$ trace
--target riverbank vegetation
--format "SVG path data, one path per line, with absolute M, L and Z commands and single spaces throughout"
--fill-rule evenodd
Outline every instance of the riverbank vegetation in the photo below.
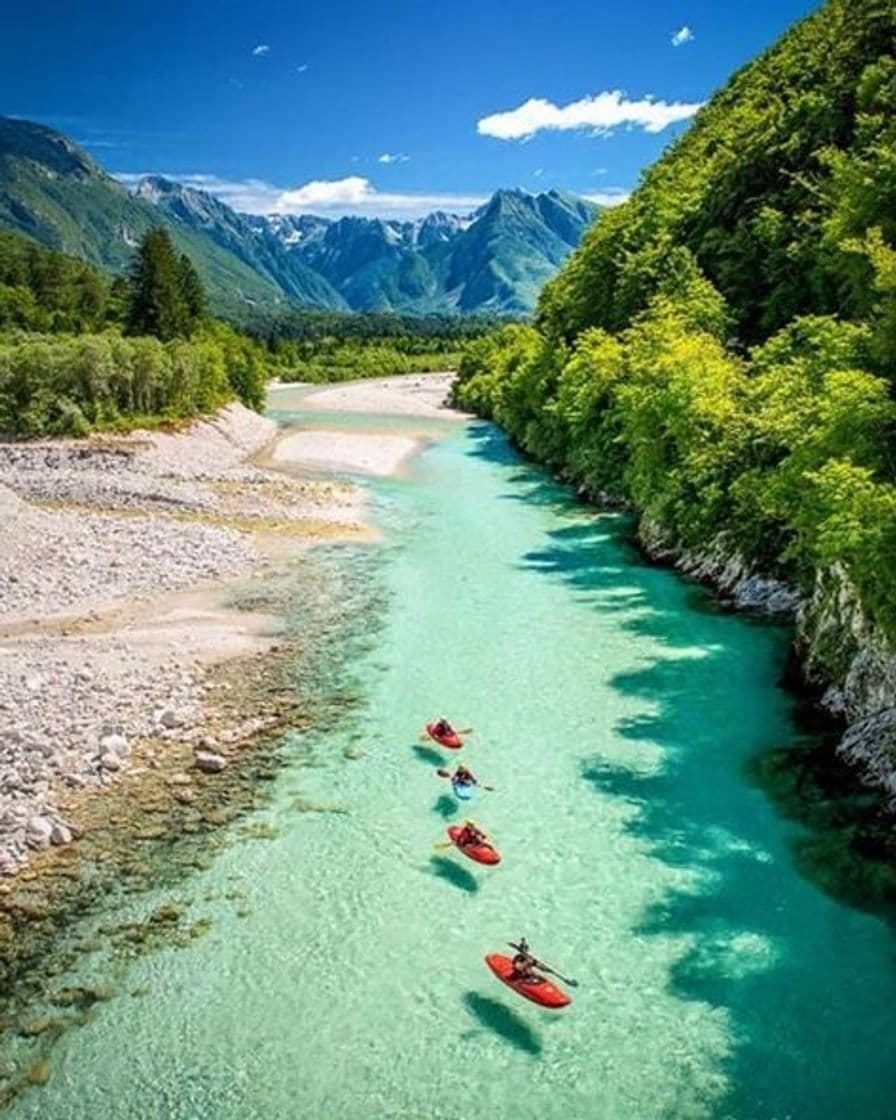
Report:
M 700 112 L 694 125 L 646 175 L 629 202 L 602 215 L 561 273 L 542 293 L 535 326 L 511 325 L 468 345 L 456 390 L 459 403 L 499 422 L 522 448 L 593 492 L 625 497 L 675 547 L 701 549 L 715 541 L 749 559 L 758 569 L 811 590 L 818 572 L 836 565 L 848 575 L 868 616 L 896 641 L 896 125 L 896 16 L 891 5 L 833 0 L 743 71 Z
M 24 435 L 84 435 L 95 429 L 144 427 L 210 412 L 236 397 L 255 410 L 263 406 L 266 383 L 272 378 L 318 382 L 457 368 L 465 341 L 493 326 L 493 321 L 465 321 L 443 315 L 421 320 L 389 315 L 358 316 L 296 311 L 285 316 L 254 337 L 208 315 L 201 281 L 187 256 L 177 254 L 164 230 L 152 230 L 140 241 L 129 276 L 112 278 L 84 263 L 33 243 L 18 234 L 0 233 L 0 431 Z
M 296 311 L 281 316 L 262 335 L 277 364 L 295 380 L 321 382 L 458 369 L 465 345 L 472 339 L 481 337 L 496 327 L 501 320 L 493 316 L 461 316 L 435 315 L 420 317 L 382 313 L 352 314 L 310 311 Z

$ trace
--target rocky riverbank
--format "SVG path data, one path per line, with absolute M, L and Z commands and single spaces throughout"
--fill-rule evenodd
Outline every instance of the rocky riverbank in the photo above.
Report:
M 755 572 L 721 536 L 699 551 L 676 548 L 656 524 L 642 518 L 638 531 L 639 542 L 651 559 L 672 565 L 710 587 L 734 608 L 794 623 L 794 648 L 804 682 L 818 698 L 819 707 L 846 725 L 837 748 L 838 754 L 858 771 L 864 782 L 883 791 L 889 808 L 896 813 L 896 654 L 878 630 L 868 622 L 846 572 L 839 566 L 819 574 L 811 595 L 804 595 L 786 584 Z
M 252 463 L 277 435 L 274 422 L 233 404 L 215 417 L 176 431 L 84 440 L 0 443 L 0 877 L 13 875 L 39 851 L 68 845 L 84 828 L 73 813 L 79 791 L 102 790 L 135 768 L 165 768 L 166 753 L 191 749 L 194 766 L 214 771 L 227 765 L 226 746 L 261 732 L 276 716 L 216 718 L 215 666 L 268 651 L 279 644 L 279 616 L 251 590 L 283 568 L 310 541 L 364 535 L 357 492 L 341 483 L 290 478 Z

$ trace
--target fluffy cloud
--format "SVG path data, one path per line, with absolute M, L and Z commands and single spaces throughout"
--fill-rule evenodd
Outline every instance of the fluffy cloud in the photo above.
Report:
M 359 176 L 350 176 L 337 180 L 312 180 L 297 188 L 281 192 L 268 211 L 282 213 L 365 213 L 369 215 L 381 214 L 399 217 L 419 216 L 436 209 L 462 211 L 471 209 L 482 204 L 486 198 L 476 195 L 442 194 L 410 194 L 378 191 L 368 179 Z
M 339 180 L 312 180 L 297 188 L 281 192 L 276 200 L 275 209 L 279 212 L 299 212 L 316 208 L 330 208 L 352 206 L 364 204 L 375 191 L 367 179 L 360 176 L 349 176 Z
M 606 133 L 619 126 L 639 127 L 650 133 L 658 133 L 673 123 L 688 119 L 701 107 L 701 103 L 665 102 L 648 95 L 638 100 L 630 100 L 620 91 L 608 91 L 560 106 L 541 98 L 533 98 L 514 109 L 486 116 L 478 121 L 477 130 L 479 134 L 504 140 L 529 139 L 542 130 L 565 131 L 586 129 Z
M 270 49 L 269 45 L 265 44 L 259 44 L 254 47 L 252 51 L 252 56 L 260 56 L 264 55 L 268 53 Z
M 296 68 L 298 73 L 304 73 L 308 71 L 309 67 L 310 66 L 306 63 L 300 65 Z
M 694 37 L 693 31 L 689 27 L 685 25 L 672 34 L 671 42 L 674 47 L 678 47 L 692 41 Z
M 442 193 L 410 193 L 380 192 L 367 178 L 352 176 L 337 180 L 312 180 L 295 189 L 285 190 L 260 179 L 230 180 L 206 173 L 147 172 L 117 173 L 116 178 L 131 189 L 146 175 L 156 175 L 211 194 L 239 212 L 255 214 L 288 213 L 314 213 L 326 216 L 339 216 L 350 214 L 404 218 L 420 217 L 434 210 L 465 213 L 483 204 L 486 196 Z
M 410 158 L 407 154 L 401 153 L 390 153 L 386 152 L 377 157 L 377 162 L 381 164 L 387 165 L 407 162 Z

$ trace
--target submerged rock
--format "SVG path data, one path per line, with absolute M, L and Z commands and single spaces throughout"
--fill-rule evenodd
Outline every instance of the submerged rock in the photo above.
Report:
M 25 1076 L 27 1081 L 32 1085 L 38 1086 L 47 1084 L 52 1076 L 52 1068 L 49 1062 L 45 1061 L 39 1061 L 29 1068 Z
M 47 1016 L 31 1016 L 22 1020 L 19 1025 L 19 1034 L 25 1037 L 36 1037 L 50 1029 L 53 1021 Z

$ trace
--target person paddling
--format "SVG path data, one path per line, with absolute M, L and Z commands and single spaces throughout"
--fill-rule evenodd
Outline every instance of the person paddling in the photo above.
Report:
M 539 962 L 529 951 L 527 940 L 523 936 L 516 947 L 518 951 L 512 959 L 513 972 L 511 978 L 513 982 L 539 983 L 545 979 L 535 971 Z
M 455 730 L 448 720 L 442 717 L 434 725 L 433 731 L 436 736 L 445 738 L 456 734 Z
M 465 820 L 463 828 L 457 839 L 457 843 L 459 847 L 470 846 L 491 846 L 487 836 L 472 820 Z
M 478 780 L 470 769 L 462 763 L 459 763 L 456 768 L 451 780 L 455 784 L 468 787 L 479 785 Z

